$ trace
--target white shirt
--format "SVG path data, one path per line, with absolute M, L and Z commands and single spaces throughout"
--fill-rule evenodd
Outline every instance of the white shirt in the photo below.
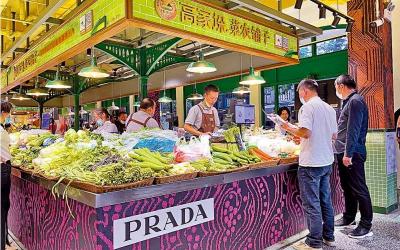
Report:
M 118 130 L 115 124 L 110 121 L 106 121 L 102 126 L 97 128 L 97 129 L 92 132 L 95 133 L 99 133 L 97 134 L 105 132 L 110 133 L 118 133 Z
M 337 133 L 336 111 L 329 105 L 316 96 L 312 98 L 302 106 L 299 112 L 299 127 L 305 128 L 311 131 L 311 135 L 308 139 L 302 138 L 300 146 L 299 165 L 305 167 L 321 167 L 331 165 L 334 160 L 333 145 L 332 136 Z
M 1 163 L 4 163 L 10 160 L 11 160 L 11 156 L 9 147 L 10 145 L 10 138 L 8 133 L 1 125 L 0 127 L 0 143 L 1 149 L 0 153 Z

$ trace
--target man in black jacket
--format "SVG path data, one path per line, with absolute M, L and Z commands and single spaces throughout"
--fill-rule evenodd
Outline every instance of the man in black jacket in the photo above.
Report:
M 341 181 L 341 185 L 344 192 L 345 204 L 345 211 L 342 219 L 336 222 L 334 226 L 346 226 L 355 225 L 355 219 L 358 207 L 361 214 L 361 219 L 358 225 L 353 231 L 349 233 L 349 237 L 358 239 L 373 235 L 371 230 L 373 214 L 371 200 L 365 177 L 365 170 L 364 166 L 367 154 L 365 145 L 368 126 L 368 109 L 363 97 L 356 91 L 357 87 L 356 83 L 352 77 L 348 75 L 340 75 L 335 82 L 336 93 L 338 97 L 343 100 L 341 112 L 338 123 L 338 134 L 335 146 L 339 168 L 339 173 Z

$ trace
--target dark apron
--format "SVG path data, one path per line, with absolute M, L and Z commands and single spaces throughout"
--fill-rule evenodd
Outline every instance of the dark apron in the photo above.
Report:
M 206 133 L 213 133 L 215 129 L 216 125 L 214 110 L 212 110 L 212 114 L 209 114 L 205 113 L 203 108 L 199 105 L 198 106 L 202 114 L 202 121 L 201 126 L 199 130 L 199 132 Z

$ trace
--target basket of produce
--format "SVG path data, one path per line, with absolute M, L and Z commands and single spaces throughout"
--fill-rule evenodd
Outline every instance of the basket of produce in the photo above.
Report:
M 280 159 L 272 159 L 270 160 L 264 161 L 257 163 L 250 164 L 248 165 L 250 169 L 255 169 L 271 167 L 276 166 L 279 164 Z
M 198 176 L 201 177 L 213 176 L 216 175 L 229 173 L 236 172 L 245 171 L 249 169 L 249 166 L 243 166 L 239 167 L 235 167 L 227 168 L 223 170 L 219 171 L 205 171 L 199 172 Z
M 166 170 L 165 170 L 157 172 L 156 171 L 155 184 L 162 184 L 185 180 L 194 179 L 197 175 L 197 170 L 193 167 L 192 167 L 190 163 L 186 162 L 184 163 L 180 163 L 171 165 L 171 167 Z
M 260 149 L 256 147 L 250 147 L 249 149 L 249 153 L 254 156 L 256 156 L 261 159 L 261 161 L 266 163 L 269 162 L 272 164 L 274 164 L 275 160 L 277 163 L 274 165 L 277 165 L 279 161 L 279 158 L 273 157 L 268 154 L 264 152 Z
M 157 184 L 162 184 L 175 182 L 180 181 L 188 180 L 196 178 L 198 174 L 197 172 L 190 172 L 192 173 L 178 174 L 179 175 L 164 176 L 156 177 L 154 183 Z
M 130 183 L 121 184 L 115 185 L 97 185 L 92 183 L 79 181 L 73 181 L 66 179 L 63 180 L 63 183 L 75 188 L 82 190 L 83 190 L 94 193 L 102 193 L 120 190 L 127 189 L 129 189 L 141 187 L 152 185 L 154 179 L 152 176 L 151 178 L 147 178 L 142 180 Z
M 290 154 L 280 154 L 279 157 L 280 155 L 280 160 L 279 164 L 289 164 L 298 163 L 299 159 L 300 158 L 296 155 Z
M 61 177 L 57 176 L 48 175 L 42 172 L 38 172 L 40 173 L 37 173 L 37 175 L 43 178 L 48 180 L 55 181 L 59 180 L 60 178 Z

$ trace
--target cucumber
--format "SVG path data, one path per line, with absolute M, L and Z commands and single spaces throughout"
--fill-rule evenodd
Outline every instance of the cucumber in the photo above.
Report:
M 224 148 L 213 145 L 211 146 L 212 150 L 212 151 L 217 152 L 225 153 L 229 154 L 230 152 L 230 151 Z
M 233 163 L 231 162 L 229 162 L 224 160 L 220 158 L 213 158 L 214 163 L 222 164 L 225 165 L 229 165 Z
M 213 152 L 213 156 L 214 156 L 221 159 L 225 160 L 229 162 L 232 162 L 232 158 L 227 154 L 218 152 Z

